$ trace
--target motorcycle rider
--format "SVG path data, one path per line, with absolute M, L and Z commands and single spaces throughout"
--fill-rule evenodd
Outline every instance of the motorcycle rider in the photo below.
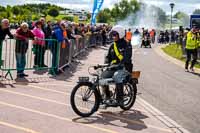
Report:
M 150 35 L 147 28 L 147 30 L 146 30 L 144 30 L 142 40 L 141 49 L 143 45 L 144 47 L 145 45 L 145 49 L 147 46 L 150 46 L 151 49 L 151 45 L 150 42 L 151 44 L 150 39 Z
M 121 71 L 125 68 L 127 70 L 126 72 L 128 73 L 127 71 L 131 72 L 132 72 L 132 67 L 133 67 L 131 59 L 132 55 L 132 47 L 130 43 L 127 43 L 127 42 L 124 37 L 125 37 L 125 31 L 123 27 L 121 26 L 116 26 L 112 28 L 111 32 L 114 42 L 110 47 L 107 55 L 105 63 L 112 65 L 107 70 L 102 73 L 101 77 L 104 79 L 109 78 L 113 78 L 114 76 L 118 77 L 117 76 L 120 72 L 118 71 L 122 70 Z M 123 104 L 123 83 L 119 81 L 119 83 L 117 80 L 116 85 L 117 103 L 121 105 Z M 105 95 L 108 102 L 109 102 L 110 96 L 109 86 L 103 86 L 103 91 Z

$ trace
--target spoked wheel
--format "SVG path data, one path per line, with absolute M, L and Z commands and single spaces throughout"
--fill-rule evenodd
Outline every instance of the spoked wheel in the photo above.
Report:
M 129 83 L 128 83 L 124 85 L 123 90 L 124 94 L 123 101 L 124 101 L 123 105 L 120 105 L 120 108 L 124 110 L 128 110 L 134 105 L 136 98 L 137 92 L 137 88 L 136 84 L 133 84 L 133 85 Z
M 99 106 L 98 92 L 96 90 L 92 90 L 92 84 L 90 83 L 78 83 L 80 84 L 76 85 L 72 91 L 71 96 L 71 104 L 72 108 L 76 114 L 82 117 L 88 117 L 98 110 Z

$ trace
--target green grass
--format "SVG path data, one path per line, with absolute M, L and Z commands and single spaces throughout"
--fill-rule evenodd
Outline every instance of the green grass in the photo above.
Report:
M 186 58 L 183 57 L 182 54 L 181 46 L 176 44 L 171 44 L 173 45 L 169 45 L 164 48 L 161 49 L 167 54 L 175 58 L 184 62 L 186 61 Z M 200 64 L 199 63 L 195 65 L 196 68 L 200 68 Z

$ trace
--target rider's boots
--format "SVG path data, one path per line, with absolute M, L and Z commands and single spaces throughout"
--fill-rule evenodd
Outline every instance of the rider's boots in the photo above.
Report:
M 103 93 L 105 97 L 105 99 L 110 99 L 111 96 L 110 95 L 109 86 L 105 86 L 107 85 L 101 87 L 103 88 L 102 91 L 103 89 Z
M 123 84 L 117 84 L 116 87 L 117 101 L 119 105 L 123 105 L 124 103 L 123 95 L 124 97 L 123 90 Z

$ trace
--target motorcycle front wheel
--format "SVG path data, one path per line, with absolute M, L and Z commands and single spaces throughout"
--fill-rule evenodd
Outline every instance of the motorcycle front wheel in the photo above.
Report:
M 71 95 L 70 100 L 73 111 L 78 115 L 82 117 L 88 117 L 92 115 L 92 114 L 98 110 L 99 106 L 99 98 L 97 90 L 92 89 L 92 84 L 90 83 L 78 83 L 74 88 L 71 93 Z

